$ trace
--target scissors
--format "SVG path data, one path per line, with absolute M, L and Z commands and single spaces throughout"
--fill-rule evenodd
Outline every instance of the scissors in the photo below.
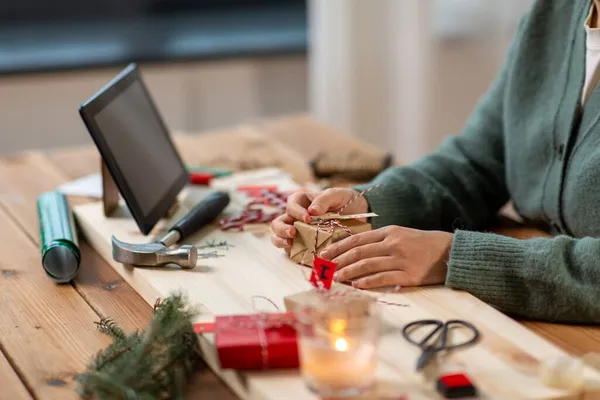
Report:
M 477 328 L 470 323 L 462 320 L 450 320 L 446 322 L 430 319 L 432 320 L 421 320 L 410 323 L 404 327 L 402 332 L 405 339 L 412 344 L 421 348 L 422 352 L 417 362 L 416 370 L 421 371 L 431 360 L 437 353 L 448 350 L 452 350 L 465 347 L 473 344 L 479 339 L 480 334 Z M 466 328 L 472 332 L 472 337 L 460 343 L 448 344 L 448 331 L 453 328 Z M 417 329 L 432 326 L 435 328 L 422 340 L 418 341 L 411 337 L 411 333 L 415 332 Z M 434 337 L 438 332 L 440 332 L 440 336 Z

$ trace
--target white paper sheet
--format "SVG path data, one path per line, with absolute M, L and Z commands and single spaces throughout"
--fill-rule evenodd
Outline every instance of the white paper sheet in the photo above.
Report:
M 100 174 L 92 174 L 61 185 L 57 190 L 67 195 L 82 196 L 97 198 L 102 198 L 102 180 Z

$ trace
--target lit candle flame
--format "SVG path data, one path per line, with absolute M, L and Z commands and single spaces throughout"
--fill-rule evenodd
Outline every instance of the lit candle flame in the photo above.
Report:
M 347 341 L 343 338 L 338 338 L 335 343 L 335 346 L 336 350 L 341 351 L 345 351 L 348 349 L 348 345 Z

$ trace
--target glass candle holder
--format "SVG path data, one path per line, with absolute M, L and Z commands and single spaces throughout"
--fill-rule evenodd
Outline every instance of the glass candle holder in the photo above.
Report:
M 330 297 L 316 293 L 310 304 L 303 304 L 297 312 L 300 367 L 303 378 L 310 389 L 325 397 L 349 397 L 356 396 L 372 387 L 377 364 L 380 329 L 376 300 L 366 296 L 336 296 Z

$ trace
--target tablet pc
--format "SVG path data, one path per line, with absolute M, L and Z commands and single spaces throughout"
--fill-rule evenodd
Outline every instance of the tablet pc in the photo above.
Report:
M 169 132 L 146 87 L 136 64 L 130 64 L 110 82 L 79 107 L 79 112 L 107 167 L 141 232 L 146 236 L 174 203 L 178 195 L 189 180 L 188 172 L 170 137 Z

